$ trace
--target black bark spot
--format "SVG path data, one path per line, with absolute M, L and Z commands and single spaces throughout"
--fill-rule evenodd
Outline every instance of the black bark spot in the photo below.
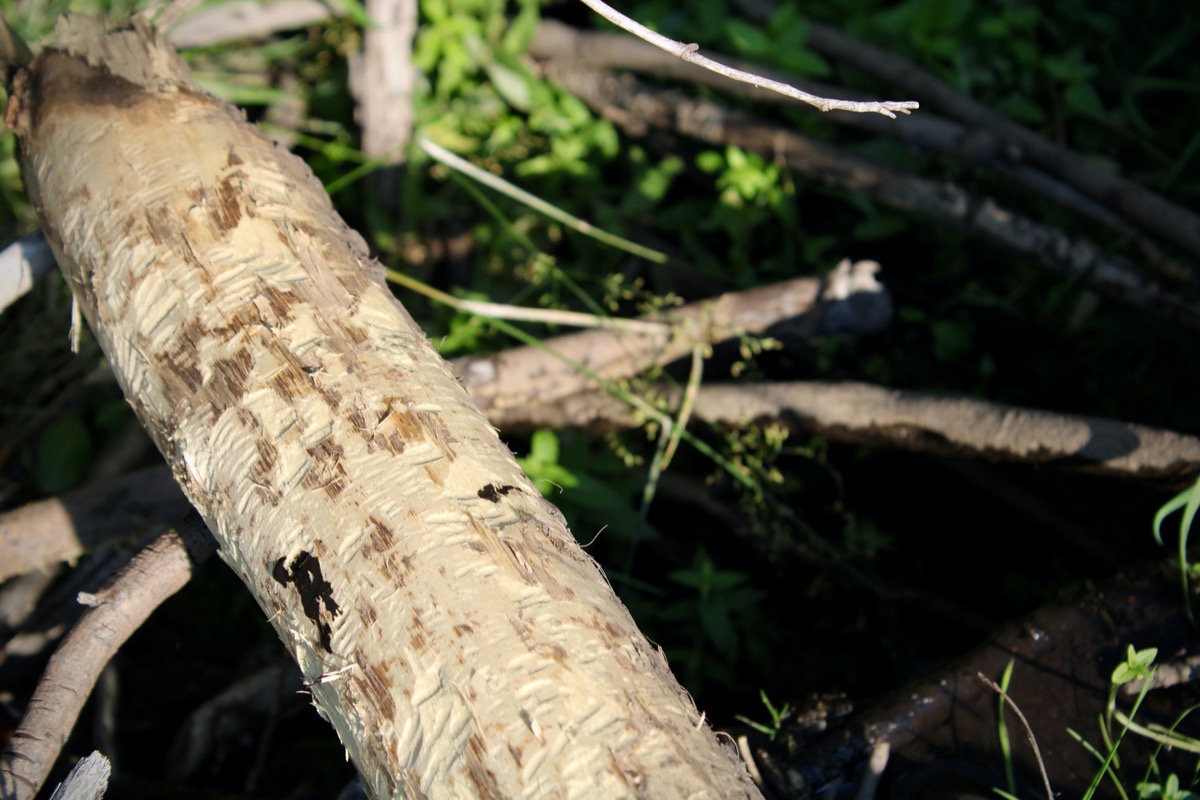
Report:
M 286 558 L 279 558 L 272 567 L 272 577 L 282 585 L 294 584 L 299 594 L 305 615 L 317 625 L 321 645 L 326 651 L 331 653 L 331 620 L 338 616 L 340 609 L 333 597 L 331 584 L 323 577 L 318 558 L 306 551 L 302 551 L 293 559 L 290 569 L 286 566 Z
M 511 485 L 505 485 L 497 487 L 493 484 L 487 484 L 477 492 L 478 496 L 491 502 L 495 503 L 499 503 L 501 495 L 506 495 L 511 492 L 520 490 Z

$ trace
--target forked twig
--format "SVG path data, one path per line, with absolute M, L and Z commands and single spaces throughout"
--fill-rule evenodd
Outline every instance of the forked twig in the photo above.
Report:
M 678 42 L 655 32 L 624 15 L 599 0 L 580 0 L 602 17 L 622 29 L 688 62 L 735 80 L 773 91 L 811 105 L 822 111 L 841 110 L 862 113 L 878 113 L 894 119 L 897 112 L 907 115 L 920 105 L 915 101 L 854 101 L 830 99 L 811 94 L 789 85 L 725 65 L 700 54 L 698 45 Z

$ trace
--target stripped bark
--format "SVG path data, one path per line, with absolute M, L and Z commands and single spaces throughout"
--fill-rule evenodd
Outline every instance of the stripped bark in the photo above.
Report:
M 734 754 L 721 747 L 671 673 L 660 651 L 642 636 L 595 564 L 577 545 L 557 511 L 544 500 L 386 286 L 360 239 L 341 222 L 311 171 L 193 84 L 182 62 L 142 19 L 112 27 L 71 16 L 13 86 L 7 120 L 17 136 L 26 185 L 60 265 L 130 402 L 219 543 L 219 554 L 243 579 L 300 666 L 319 709 L 333 723 L 372 796 L 737 797 L 758 795 Z

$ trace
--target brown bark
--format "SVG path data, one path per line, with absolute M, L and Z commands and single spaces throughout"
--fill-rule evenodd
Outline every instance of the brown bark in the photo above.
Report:
M 385 288 L 360 239 L 337 216 L 317 181 L 300 161 L 269 143 L 237 114 L 195 88 L 182 63 L 142 19 L 119 28 L 72 16 L 12 87 L 7 119 L 18 138 L 26 186 L 70 286 L 134 408 L 219 543 L 219 554 L 243 578 L 310 682 L 314 703 L 330 719 L 373 796 L 734 797 L 758 795 L 735 756 L 722 747 L 672 676 L 660 651 L 642 636 L 595 564 L 577 545 L 559 514 L 544 501 L 402 307 Z

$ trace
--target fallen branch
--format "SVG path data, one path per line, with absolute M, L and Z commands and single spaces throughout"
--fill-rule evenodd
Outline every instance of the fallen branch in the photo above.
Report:
M 61 497 L 38 501 L 0 515 L 0 582 L 13 576 L 46 569 L 63 561 L 73 561 L 98 544 L 120 536 L 140 537 L 148 529 L 165 527 L 188 511 L 190 507 L 171 476 L 159 467 L 152 467 L 109 481 L 72 492 Z
M 1200 469 L 1200 439 L 1180 433 L 1110 419 L 1062 414 L 965 398 L 951 398 L 857 383 L 796 382 L 752 385 L 705 385 L 700 389 L 695 406 L 696 417 L 725 427 L 740 428 L 749 424 L 780 425 L 838 441 L 887 447 L 944 456 L 1052 466 L 1107 476 L 1175 484 L 1190 481 Z M 502 406 L 492 416 L 493 422 L 503 429 L 625 427 L 637 424 L 637 418 L 619 401 L 592 393 L 586 393 L 538 406 L 531 397 L 524 407 Z M 674 389 L 661 389 L 669 405 L 676 396 Z
M 810 22 L 806 45 L 829 58 L 858 68 L 919 98 L 949 116 L 966 122 L 980 130 L 990 131 L 1002 140 L 1004 149 L 1011 163 L 1027 162 L 1061 178 L 1098 201 L 1114 209 L 1131 222 L 1163 239 L 1172 241 L 1184 247 L 1194 256 L 1200 256 L 1200 216 L 1167 200 L 1119 174 L 1099 168 L 1084 157 L 1033 132 L 953 88 L 940 79 L 908 61 L 823 24 Z
M 153 610 L 187 583 L 195 566 L 213 553 L 216 545 L 197 520 L 166 533 L 130 561 L 97 594 L 80 598 L 80 602 L 90 607 L 63 640 L 49 662 L 10 745 L 0 759 L 0 792 L 6 798 L 32 797 L 43 784 L 102 670 L 131 634 L 138 629 Z
M 639 333 L 609 329 L 591 330 L 547 340 L 542 347 L 519 347 L 492 354 L 464 357 L 453 362 L 453 368 L 478 405 L 498 425 L 508 411 L 519 414 L 532 403 L 546 403 L 583 391 L 597 391 L 593 375 L 605 380 L 623 380 L 689 355 L 695 346 L 714 344 L 738 335 L 764 335 L 772 326 L 789 319 L 789 331 L 795 335 L 855 334 L 874 332 L 886 327 L 891 318 L 890 300 L 876 280 L 877 263 L 844 261 L 825 278 L 802 278 L 696 303 L 663 314 L 660 319 L 671 325 L 663 330 Z
M 989 130 L 968 126 L 924 110 L 921 114 L 902 117 L 892 122 L 871 114 L 831 113 L 829 122 L 897 140 L 920 152 L 953 157 L 968 165 L 997 172 L 1021 188 L 1044 197 L 1087 220 L 1103 226 L 1129 241 L 1150 267 L 1177 284 L 1189 285 L 1194 279 L 1190 269 L 1166 255 L 1158 244 L 1099 200 L 1094 199 L 1063 180 L 1025 161 L 1014 161 L 1004 139 Z M 746 84 L 730 84 L 711 72 L 680 60 L 629 35 L 577 29 L 552 19 L 541 21 L 527 53 L 536 60 L 554 62 L 556 69 L 583 67 L 610 70 L 626 70 L 649 74 L 657 78 L 703 85 L 758 102 L 792 104 L 798 102 Z M 796 84 L 815 95 L 838 91 L 852 99 L 866 100 L 871 98 L 806 79 Z M 732 62 L 742 69 L 783 80 L 786 74 L 749 62 Z
M 9 121 L 18 140 L 26 186 L 72 292 L 137 414 L 220 544 L 221 555 L 247 584 L 311 685 L 313 701 L 333 724 L 373 797 L 527 794 L 758 797 L 736 756 L 720 745 L 656 648 L 644 638 L 592 559 L 579 548 L 558 511 L 546 502 L 383 282 L 361 239 L 345 226 L 311 171 L 193 83 L 184 64 L 141 17 L 123 25 L 70 16 L 10 89 Z
M 1104 252 L 1092 242 L 1011 212 L 989 198 L 976 196 L 961 186 L 929 180 L 800 134 L 786 127 L 674 90 L 658 90 L 627 76 L 617 77 L 606 71 L 549 68 L 550 74 L 576 96 L 635 136 L 654 128 L 669 130 L 709 143 L 734 146 L 764 154 L 827 184 L 865 194 L 891 207 L 916 214 L 937 225 L 951 225 L 1028 258 L 1052 272 L 1079 280 L 1081 284 L 1107 297 L 1166 318 L 1194 330 L 1200 330 L 1200 306 L 1190 294 L 1151 278 L 1124 258 Z

